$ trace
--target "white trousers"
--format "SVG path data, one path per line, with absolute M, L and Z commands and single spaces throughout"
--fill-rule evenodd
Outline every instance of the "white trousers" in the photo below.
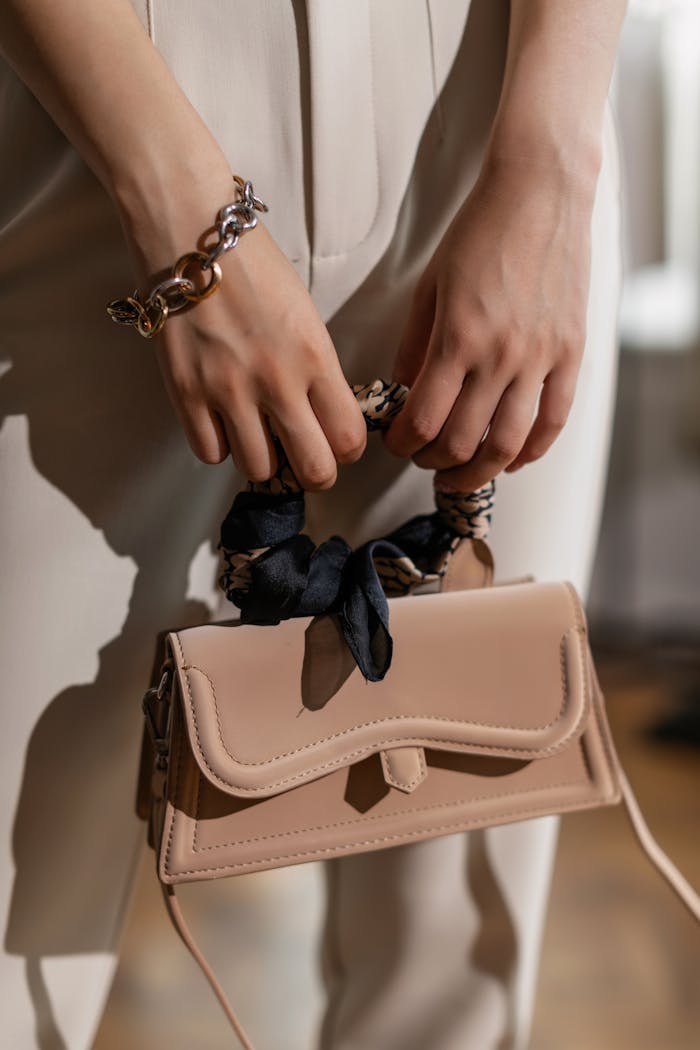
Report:
M 208 467 L 195 460 L 178 428 L 147 345 L 105 320 L 104 302 L 132 286 L 118 223 L 104 193 L 23 86 L 4 67 L 0 72 L 0 351 L 0 436 L 3 732 L 0 738 L 0 899 L 6 916 L 0 972 L 0 1045 L 17 1050 L 88 1050 L 103 1006 L 143 832 L 131 811 L 140 731 L 140 696 L 149 675 L 156 630 L 225 614 L 214 589 L 217 526 L 240 480 L 228 465 Z M 350 381 L 388 375 L 415 281 L 475 178 L 500 86 L 507 26 L 505 0 L 451 3 L 446 0 L 318 0 L 279 2 L 144 0 L 138 11 L 175 74 L 239 172 L 271 206 L 265 221 L 304 279 L 328 326 Z M 328 1001 L 321 1040 L 323 1050 L 510 1050 L 527 1044 L 541 931 L 556 837 L 556 821 L 551 818 L 330 862 L 323 955 Z M 499 481 L 492 541 L 501 578 L 531 572 L 542 578 L 569 578 L 586 593 L 603 491 L 616 367 L 615 327 L 619 278 L 617 165 L 613 133 L 606 117 L 603 166 L 595 204 L 587 344 L 573 410 L 563 435 L 541 461 Z M 363 462 L 344 469 L 334 491 L 309 499 L 309 527 L 316 540 L 338 530 L 354 544 L 431 507 L 431 477 L 372 442 Z

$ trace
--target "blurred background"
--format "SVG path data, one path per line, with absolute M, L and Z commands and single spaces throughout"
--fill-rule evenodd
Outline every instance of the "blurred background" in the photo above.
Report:
M 623 162 L 625 279 L 620 316 L 621 349 L 616 419 L 600 542 L 588 608 L 592 638 L 619 752 L 649 821 L 663 845 L 695 884 L 700 884 L 700 765 L 700 183 L 700 0 L 632 0 L 623 33 L 613 92 Z M 696 927 L 647 865 L 617 807 L 564 819 L 547 927 L 532 1042 L 533 1050 L 694 1050 L 700 1047 L 700 941 Z M 182 889 L 192 922 L 262 1046 L 279 1046 L 279 1016 L 285 1015 L 283 1050 L 309 1050 L 322 1002 L 315 951 L 323 895 L 320 871 L 313 865 Z M 210 993 L 166 922 L 149 855 L 144 862 L 115 985 L 94 1050 L 213 1049 L 231 1043 Z

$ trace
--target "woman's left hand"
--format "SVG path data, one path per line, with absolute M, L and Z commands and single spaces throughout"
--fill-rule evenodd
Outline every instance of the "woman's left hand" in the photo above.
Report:
M 475 186 L 444 235 L 416 287 L 412 307 L 395 362 L 393 378 L 411 387 L 406 405 L 385 435 L 386 446 L 396 455 L 412 458 L 419 466 L 439 471 L 438 485 L 459 491 L 473 491 L 505 469 L 513 470 L 543 455 L 563 428 L 571 406 L 584 346 L 590 258 L 590 226 L 595 182 L 522 160 L 487 162 Z

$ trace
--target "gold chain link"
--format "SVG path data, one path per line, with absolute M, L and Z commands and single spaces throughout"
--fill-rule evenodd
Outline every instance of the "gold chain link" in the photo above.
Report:
M 208 253 L 196 250 L 184 254 L 174 263 L 169 276 L 159 282 L 142 301 L 137 290 L 125 298 L 110 301 L 106 308 L 110 319 L 119 325 L 135 327 L 141 337 L 151 339 L 161 332 L 169 315 L 196 304 L 214 294 L 223 279 L 218 259 L 220 255 L 236 246 L 242 233 L 254 228 L 258 221 L 254 211 L 268 211 L 267 205 L 254 194 L 252 184 L 234 173 L 233 178 L 240 193 L 240 199 L 224 206 L 218 213 L 216 222 L 218 237 L 215 247 Z M 209 272 L 208 282 L 201 285 L 202 276 Z M 192 270 L 196 270 L 197 283 L 193 280 Z
M 181 293 L 187 302 L 196 303 L 208 298 L 217 290 L 222 278 L 221 266 L 216 262 L 212 262 L 209 267 L 211 274 L 209 282 L 199 290 L 190 279 L 192 290 L 186 290 Z M 204 265 L 207 259 L 207 254 L 201 251 L 192 251 L 181 256 L 174 265 L 172 271 L 172 276 L 181 279 L 185 278 L 185 270 L 193 266 L 198 266 L 201 275 L 206 272 Z

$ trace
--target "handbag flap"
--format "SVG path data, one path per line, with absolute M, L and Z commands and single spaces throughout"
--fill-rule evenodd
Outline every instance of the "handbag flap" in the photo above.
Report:
M 360 760 L 372 753 L 415 747 L 529 760 L 552 754 L 583 731 L 590 689 L 585 619 L 573 586 L 560 582 L 505 585 L 482 589 L 389 598 L 390 627 L 394 641 L 393 664 L 383 681 L 369 684 L 360 674 L 344 642 L 335 616 L 294 618 L 270 627 L 230 621 L 172 632 L 168 637 L 179 679 L 184 719 L 192 751 L 203 775 L 220 790 L 239 797 L 271 796 Z

